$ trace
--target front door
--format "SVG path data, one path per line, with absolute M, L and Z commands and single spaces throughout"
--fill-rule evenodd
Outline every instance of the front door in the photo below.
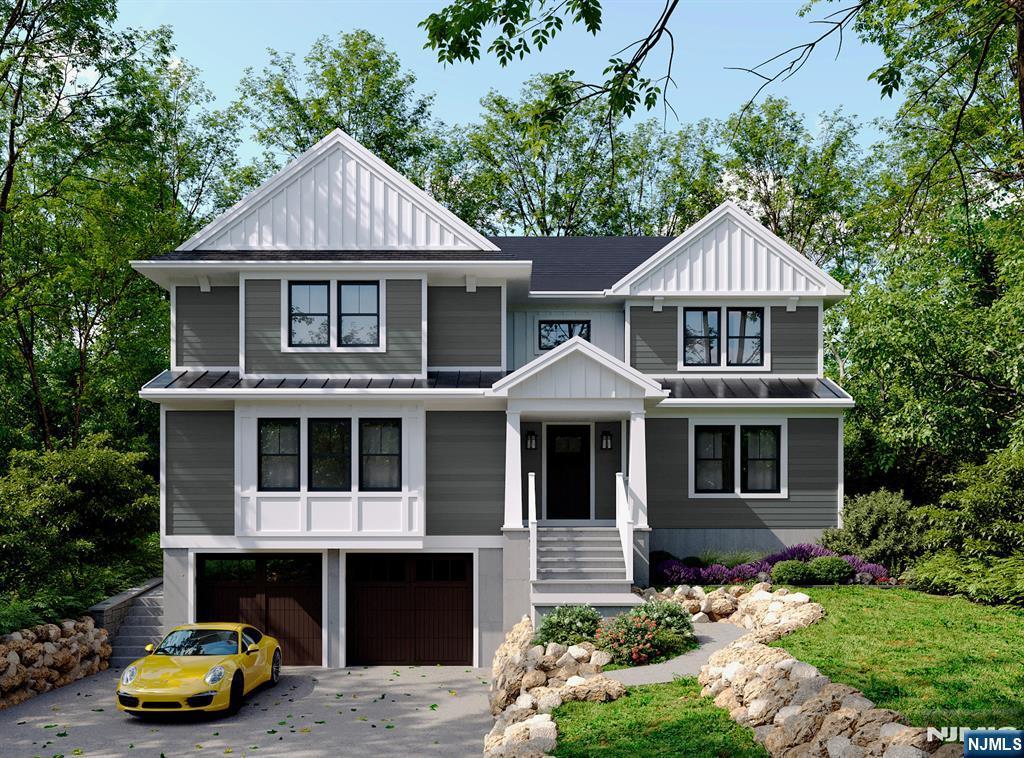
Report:
M 546 439 L 546 518 L 551 520 L 560 519 L 589 519 L 591 515 L 591 498 L 590 427 L 586 425 L 570 425 L 552 424 L 547 426 Z

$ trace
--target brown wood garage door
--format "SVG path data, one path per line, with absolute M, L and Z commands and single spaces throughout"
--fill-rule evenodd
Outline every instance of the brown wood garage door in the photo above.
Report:
M 436 664 L 471 665 L 473 622 L 472 556 L 467 554 L 364 555 L 349 554 L 347 558 L 347 613 L 346 617 L 347 661 L 349 665 Z
M 197 556 L 196 621 L 242 622 L 252 625 L 279 640 L 285 664 L 290 665 L 322 665 L 322 559 L 320 554 L 267 554 L 263 555 L 208 554 Z

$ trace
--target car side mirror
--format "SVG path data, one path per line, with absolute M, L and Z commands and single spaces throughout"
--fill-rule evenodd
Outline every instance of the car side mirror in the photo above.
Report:
M 252 644 L 247 647 L 246 654 L 254 654 L 258 653 L 259 648 L 256 644 Z
M 153 652 L 155 648 L 153 643 L 150 643 L 145 646 L 144 650 L 148 653 L 152 653 Z

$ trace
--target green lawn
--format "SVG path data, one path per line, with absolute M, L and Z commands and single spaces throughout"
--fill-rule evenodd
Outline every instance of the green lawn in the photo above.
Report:
M 714 706 L 711 700 L 699 697 L 700 687 L 694 678 L 684 678 L 668 684 L 652 685 L 631 688 L 626 696 L 612 703 L 570 702 L 557 709 L 554 714 L 560 731 L 555 756 L 681 756 L 692 758 L 764 758 L 768 753 L 753 741 L 752 732 L 730 721 L 726 711 Z
M 814 665 L 832 679 L 858 688 L 880 706 L 901 711 L 916 726 L 1024 726 L 1024 610 L 977 605 L 959 598 L 933 596 L 908 590 L 864 587 L 839 587 L 828 589 L 813 588 L 804 590 L 827 610 L 826 618 L 773 644 Z

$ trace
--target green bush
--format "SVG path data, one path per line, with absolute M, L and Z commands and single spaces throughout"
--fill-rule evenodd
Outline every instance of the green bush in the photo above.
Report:
M 662 629 L 667 629 L 677 634 L 684 639 L 690 638 L 695 640 L 691 616 L 688 611 L 677 603 L 664 600 L 651 600 L 631 610 L 631 614 L 651 619 Z
M 840 557 L 819 557 L 812 560 L 806 565 L 811 577 L 811 582 L 817 584 L 831 585 L 848 583 L 854 574 L 853 568 Z
M 820 541 L 821 545 L 840 555 L 856 555 L 865 562 L 881 564 L 897 575 L 922 554 L 924 525 L 920 515 L 901 493 L 881 489 L 873 493 L 845 498 L 842 529 L 826 529 Z
M 593 640 L 602 621 L 602 615 L 590 605 L 566 605 L 558 607 L 543 617 L 534 640 L 535 644 L 546 644 L 552 642 L 570 645 Z
M 660 627 L 654 619 L 635 612 L 628 612 L 605 621 L 598 630 L 595 636 L 595 642 L 599 648 L 611 654 L 614 663 L 627 666 L 639 666 L 668 659 L 696 646 L 696 641 L 692 637 L 686 638 L 668 627 Z
M 961 595 L 970 600 L 990 604 L 1004 604 L 1024 606 L 1024 553 L 1002 558 L 966 558 L 959 556 L 952 550 L 946 550 L 921 560 L 907 571 L 902 577 L 913 589 L 937 594 L 952 595 Z
M 786 560 L 778 562 L 774 565 L 771 571 L 772 582 L 776 584 L 801 585 L 811 584 L 812 578 L 808 563 L 795 560 Z

